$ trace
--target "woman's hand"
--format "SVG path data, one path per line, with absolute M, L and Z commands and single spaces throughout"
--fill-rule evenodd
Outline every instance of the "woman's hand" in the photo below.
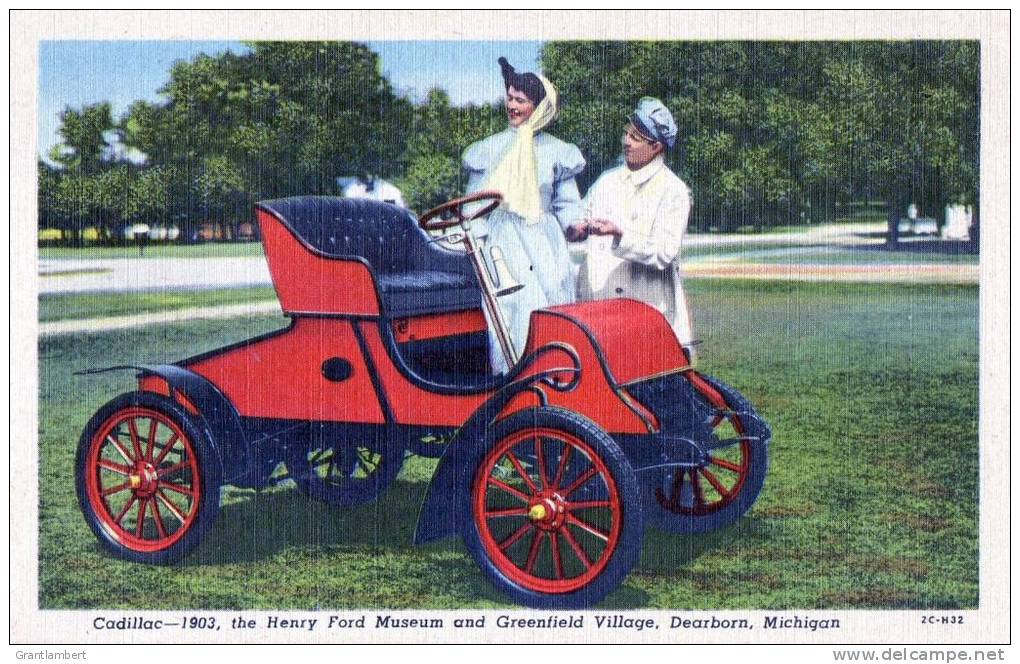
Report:
M 622 229 L 612 221 L 605 219 L 587 219 L 588 232 L 597 235 L 610 235 L 618 238 L 622 236 Z
M 580 242 L 586 240 L 589 234 L 589 226 L 587 221 L 582 221 L 568 227 L 566 233 L 566 239 L 570 242 Z

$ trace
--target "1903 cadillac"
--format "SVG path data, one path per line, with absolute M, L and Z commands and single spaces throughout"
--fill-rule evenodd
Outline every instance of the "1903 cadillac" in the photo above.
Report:
M 458 533 L 488 578 L 517 602 L 541 608 L 593 605 L 620 583 L 638 558 L 646 524 L 677 533 L 705 532 L 734 522 L 753 505 L 765 481 L 770 430 L 739 392 L 695 370 L 662 314 L 640 302 L 622 299 L 557 306 L 533 312 L 527 346 L 517 352 L 504 334 L 500 342 L 515 368 L 505 376 L 489 375 L 485 314 L 501 329 L 497 297 L 513 287 L 487 271 L 470 224 L 499 204 L 499 194 L 486 192 L 444 204 L 416 220 L 410 212 L 382 203 L 320 197 L 300 197 L 259 203 L 256 210 L 274 283 L 289 327 L 172 364 L 129 367 L 138 370 L 138 390 L 116 397 L 93 416 L 81 436 L 77 457 L 77 488 L 82 511 L 99 541 L 116 556 L 139 562 L 168 565 L 194 550 L 217 517 L 221 485 L 262 488 L 275 480 L 283 463 L 300 492 L 343 507 L 375 500 L 396 478 L 408 453 L 441 457 L 418 516 L 415 540 L 418 544 Z M 456 232 L 441 243 L 425 231 L 453 227 Z M 441 246 L 460 240 L 464 252 Z M 468 203 L 483 208 L 466 214 Z

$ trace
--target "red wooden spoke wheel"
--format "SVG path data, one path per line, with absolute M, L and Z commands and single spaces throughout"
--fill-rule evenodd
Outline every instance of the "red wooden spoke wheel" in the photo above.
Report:
M 208 468 L 209 446 L 205 436 L 180 406 L 160 395 L 138 393 L 120 396 L 98 412 L 83 434 L 78 453 L 78 483 L 79 499 L 89 524 L 101 541 L 118 555 L 143 562 L 164 563 L 179 559 L 197 544 L 202 530 L 210 525 L 218 510 L 219 472 Z
M 746 399 L 736 390 L 708 376 L 693 373 L 689 378 L 705 408 L 707 429 L 714 435 L 713 447 L 708 452 L 707 461 L 701 464 L 666 468 L 645 474 L 647 504 L 651 523 L 658 528 L 675 533 L 705 532 L 724 527 L 738 520 L 754 503 L 762 489 L 767 471 L 769 432 Z
M 573 606 L 595 602 L 619 583 L 637 557 L 642 529 L 638 488 L 634 473 L 615 442 L 591 423 L 574 414 L 548 407 L 509 417 L 510 424 L 499 423 L 500 432 L 475 471 L 471 494 L 471 521 L 469 546 L 499 587 L 520 601 L 537 606 Z
M 663 509 L 678 514 L 706 515 L 725 508 L 738 498 L 750 473 L 751 467 L 752 450 L 749 441 L 743 441 L 730 447 L 713 450 L 709 455 L 709 463 L 698 467 L 673 469 L 666 487 L 656 487 L 656 498 Z M 738 415 L 716 415 L 710 417 L 708 423 L 718 438 L 722 439 L 743 437 L 745 429 Z

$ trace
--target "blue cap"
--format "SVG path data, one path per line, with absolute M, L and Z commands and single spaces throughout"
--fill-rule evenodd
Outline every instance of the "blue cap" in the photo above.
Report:
M 641 133 L 651 139 L 663 143 L 669 150 L 674 147 L 677 135 L 677 126 L 670 111 L 660 100 L 650 97 L 643 97 L 639 101 L 635 111 L 627 117 Z

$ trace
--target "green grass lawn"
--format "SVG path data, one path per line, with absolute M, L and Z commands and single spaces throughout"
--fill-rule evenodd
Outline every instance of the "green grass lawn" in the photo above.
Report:
M 271 286 L 208 290 L 131 292 L 80 294 L 51 294 L 39 296 L 39 322 L 107 317 L 191 308 L 252 302 L 277 299 L 275 291 Z
M 263 256 L 263 248 L 261 242 L 206 242 L 199 244 L 153 244 L 146 246 L 143 256 L 147 258 L 187 258 Z M 138 246 L 90 246 L 83 247 L 39 247 L 39 259 L 94 259 L 139 258 Z
M 773 427 L 770 469 L 762 495 L 750 513 L 734 526 L 709 535 L 677 536 L 648 531 L 639 564 L 603 605 L 607 608 L 739 609 L 876 608 L 975 608 L 978 603 L 978 368 L 976 287 L 774 283 L 698 280 L 688 285 L 700 338 L 700 367 L 743 390 Z M 347 511 L 308 501 L 287 485 L 263 493 L 227 488 L 219 520 L 195 554 L 176 567 L 155 568 L 119 562 L 100 549 L 75 504 L 73 461 L 78 436 L 90 414 L 111 397 L 134 386 L 130 373 L 74 377 L 71 372 L 85 367 L 174 360 L 284 325 L 282 318 L 263 316 L 158 326 L 98 334 L 45 338 L 40 341 L 40 606 L 44 608 L 184 608 L 229 609 L 383 607 L 406 608 L 493 607 L 507 604 L 486 582 L 458 539 L 416 548 L 410 544 L 417 511 L 435 462 L 413 458 L 391 490 L 371 505 Z

